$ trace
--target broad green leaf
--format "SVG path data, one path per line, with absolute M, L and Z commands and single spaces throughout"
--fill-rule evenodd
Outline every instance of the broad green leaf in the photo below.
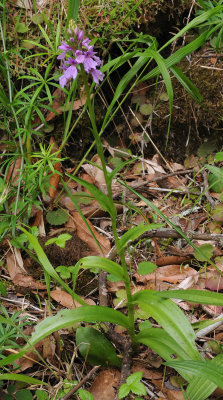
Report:
M 10 373 L 6 373 L 4 374 L 0 374 L 0 380 L 9 380 L 25 382 L 25 383 L 37 385 L 46 385 L 48 384 L 40 380 L 30 377 L 26 375 Z
M 199 261 L 208 261 L 208 259 L 212 257 L 214 249 L 212 245 L 208 243 L 207 243 L 200 245 L 197 250 L 194 251 L 194 257 Z M 202 255 L 201 253 L 202 251 Z
M 141 275 L 146 275 L 151 273 L 158 267 L 155 264 L 149 261 L 143 261 L 138 264 L 138 273 Z
M 164 363 L 164 364 L 177 370 L 178 372 L 183 373 L 187 373 L 204 378 L 212 382 L 219 387 L 223 389 L 223 366 L 220 365 L 212 360 L 212 361 L 208 360 L 200 361 L 187 361 L 189 360 L 182 361 L 178 361 L 172 360 L 174 361 L 169 361 Z
M 78 268 L 88 269 L 93 268 L 99 268 L 117 277 L 121 280 L 123 280 L 124 279 L 122 267 L 120 265 L 113 261 L 102 257 L 94 256 L 87 256 L 89 257 L 82 258 L 76 265 L 78 264 Z
M 186 393 L 190 400 L 206 400 L 217 387 L 218 386 L 214 383 L 213 383 L 207 379 L 202 377 L 194 377 L 190 382 L 187 388 Z M 221 353 L 212 360 L 210 361 L 219 365 L 223 366 L 223 353 Z
M 84 358 L 90 363 L 94 365 L 112 366 L 121 367 L 121 360 L 117 356 L 114 348 L 108 339 L 104 336 L 105 335 L 92 327 L 78 327 L 76 331 L 76 344 L 83 358 Z
M 16 32 L 21 33 L 26 33 L 28 31 L 28 27 L 23 23 L 17 23 L 15 28 Z
M 196 290 L 192 289 L 188 289 L 186 290 L 174 290 L 158 292 L 157 291 L 156 296 L 164 298 L 168 298 L 179 299 L 186 301 L 188 301 L 201 304 L 214 305 L 223 306 L 223 294 L 208 291 Z
M 143 376 L 143 373 L 140 371 L 136 371 L 138 372 L 133 373 L 126 379 L 126 383 L 129 385 L 130 385 L 135 382 L 137 382 L 141 380 Z
M 135 240 L 144 233 L 150 230 L 162 228 L 163 224 L 156 224 L 150 223 L 152 224 L 140 224 L 137 226 L 131 228 L 125 233 L 122 236 L 119 242 L 120 248 L 121 249 L 125 248 L 127 245 L 129 241 L 133 241 Z
M 144 290 L 133 295 L 133 301 L 137 303 L 144 310 L 148 312 L 179 345 L 179 346 L 183 348 L 190 358 L 196 360 L 201 358 L 195 344 L 195 340 L 196 336 L 188 320 L 178 306 L 169 299 L 160 298 L 156 295 L 156 291 Z
M 69 0 L 68 3 L 67 21 L 68 23 L 72 18 L 75 21 L 77 21 L 79 8 L 80 6 L 80 0 Z
M 133 393 L 139 395 L 141 395 L 146 396 L 147 394 L 146 388 L 144 384 L 141 382 L 135 382 L 133 383 L 129 386 L 132 392 Z
M 27 389 L 21 389 L 23 390 L 16 391 L 15 395 L 15 399 L 18 400 L 32 400 L 33 398 L 31 391 Z
M 129 326 L 129 322 L 127 317 L 120 312 L 107 307 L 97 306 L 84 306 L 75 309 L 69 310 L 67 309 L 59 311 L 55 316 L 51 316 L 46 318 L 38 324 L 36 325 L 35 330 L 30 339 L 27 345 L 17 354 L 6 357 L 0 361 L 0 367 L 9 364 L 13 362 L 17 359 L 21 357 L 33 346 L 41 340 L 48 336 L 52 333 L 61 329 L 66 328 L 72 327 L 75 323 L 80 322 L 87 322 L 91 323 L 100 322 L 109 322 L 115 324 L 120 325 L 124 327 L 128 330 Z
M 223 168 L 215 167 L 216 166 L 205 165 L 205 166 L 212 174 L 209 175 L 208 180 L 209 184 L 211 189 L 216 192 L 219 193 L 223 190 Z
M 129 384 L 128 386 L 125 382 L 124 385 L 123 383 L 119 389 L 118 394 L 118 398 L 119 400 L 122 399 L 128 395 L 130 391 Z
M 146 328 L 148 329 L 143 329 L 140 333 L 136 335 L 136 343 L 142 343 L 154 350 L 158 354 L 167 361 L 172 359 L 172 355 L 176 355 L 180 360 L 191 359 L 185 351 L 183 346 L 182 348 L 164 329 L 158 328 Z
M 43 390 L 39 389 L 38 388 L 35 392 L 35 394 L 38 400 L 49 400 L 49 397 L 47 392 Z
M 94 400 L 94 396 L 89 392 L 88 391 L 83 389 L 79 389 L 78 392 L 78 396 L 79 396 L 81 400 Z

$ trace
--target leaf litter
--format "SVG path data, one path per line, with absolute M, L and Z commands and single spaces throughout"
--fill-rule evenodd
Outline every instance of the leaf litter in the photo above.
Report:
M 146 237 L 146 233 L 139 242 L 129 244 L 127 263 L 132 272 L 132 294 L 142 289 L 165 290 L 180 288 L 196 288 L 204 290 L 221 291 L 223 287 L 222 278 L 216 270 L 206 262 L 208 258 L 213 258 L 222 272 L 222 262 L 220 258 L 223 254 L 220 241 L 216 240 L 200 240 L 193 242 L 203 250 L 203 258 L 189 245 L 182 239 L 171 237 L 156 238 L 156 231 L 153 237 Z M 44 214 L 37 218 L 38 209 L 33 209 L 35 224 L 45 236 L 39 239 L 54 268 L 61 265 L 68 267 L 76 264 L 79 259 L 87 255 L 107 256 L 112 249 L 112 233 L 108 215 L 85 189 L 71 181 L 67 183 L 74 196 L 79 196 L 79 207 L 86 219 L 85 223 L 69 197 L 64 192 L 60 199 L 60 206 L 68 215 L 68 222 L 62 224 L 63 228 L 53 228 Z M 204 234 L 211 220 L 204 206 L 193 207 L 188 189 L 192 178 L 189 179 L 184 165 L 168 162 L 171 167 L 169 170 L 157 154 L 150 160 L 136 161 L 129 167 L 123 169 L 121 175 L 130 186 L 151 199 L 163 214 L 189 235 L 193 232 Z M 15 248 L 13 252 L 8 250 L 2 272 L 13 285 L 8 294 L 15 293 L 20 299 L 29 293 L 32 305 L 36 304 L 37 295 L 42 308 L 48 313 L 47 302 L 47 288 L 44 282 L 42 268 L 22 250 Z M 149 383 L 151 392 L 162 398 L 181 400 L 183 395 L 179 388 L 169 385 L 167 380 L 164 384 L 163 373 L 160 369 L 160 360 L 151 361 L 156 355 L 152 351 L 148 358 L 145 348 L 141 349 L 145 357 L 144 364 L 133 362 L 132 371 L 141 370 Z M 155 216 L 144 201 L 138 201 L 134 194 L 128 193 L 126 201 L 131 205 L 140 209 L 140 213 L 127 214 L 124 202 L 120 201 L 124 188 L 114 179 L 112 186 L 114 197 L 117 201 L 117 209 L 119 221 L 119 233 L 120 237 L 129 229 L 143 221 L 154 222 Z M 92 380 L 94 381 L 90 390 L 95 399 L 113 398 L 117 390 L 120 374 L 117 370 L 102 369 Z M 185 301 L 176 301 L 188 316 L 193 312 L 193 320 L 197 323 L 209 318 L 221 317 L 222 307 L 193 305 Z M 92 305 L 98 303 L 98 282 L 93 271 L 84 278 L 80 278 L 78 290 L 83 300 Z M 49 293 L 54 312 L 64 308 L 72 309 L 80 305 L 72 296 L 51 282 Z M 94 157 L 91 163 L 84 165 L 80 176 L 105 192 L 105 183 L 98 157 Z M 109 302 L 124 311 L 126 306 L 123 282 L 112 282 L 108 280 L 107 287 L 110 298 Z M 55 355 L 58 347 L 53 336 L 35 346 L 44 360 L 55 363 Z M 51 176 L 49 192 L 51 207 L 54 207 L 54 200 L 61 191 L 60 174 L 65 172 L 60 162 L 53 166 L 58 173 Z M 64 249 L 59 248 L 55 243 L 45 247 L 44 242 L 64 232 L 72 234 L 72 242 L 67 242 Z M 30 352 L 16 363 L 24 370 L 34 367 L 39 362 L 35 352 Z M 148 261 L 158 266 L 152 273 L 140 274 L 137 266 Z M 20 165 L 19 159 L 16 167 L 11 166 L 7 178 L 12 179 L 16 187 Z M 220 209 L 216 207 L 211 216 L 213 220 L 219 222 L 220 234 L 222 227 Z M 60 333 L 67 343 L 72 343 L 72 333 L 63 329 Z M 76 367 L 80 369 L 81 361 L 76 347 L 75 352 Z M 138 322 L 148 319 L 137 309 Z M 221 326 L 216 332 L 220 345 L 222 340 Z M 53 138 L 50 139 L 53 144 L 52 152 L 57 151 L 58 147 Z M 32 310 L 28 305 L 24 311 L 28 315 L 32 314 Z M 124 338 L 125 332 L 117 327 L 116 331 Z M 199 186 L 195 179 L 194 183 L 197 192 Z M 93 280 L 93 285 L 87 285 Z M 69 283 L 72 287 L 72 278 Z

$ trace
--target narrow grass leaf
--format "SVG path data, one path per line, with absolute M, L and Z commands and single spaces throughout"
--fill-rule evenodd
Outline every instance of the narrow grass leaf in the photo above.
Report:
M 184 73 L 176 66 L 170 68 L 171 70 L 171 71 L 177 79 L 194 100 L 198 102 L 199 103 L 201 103 L 202 99 L 202 96 L 196 86 L 192 83 L 190 79 L 186 77 Z
M 37 379 L 30 377 L 26 375 L 10 373 L 6 373 L 4 374 L 0 374 L 0 380 L 9 380 L 25 382 L 25 383 L 37 385 L 47 385 L 47 383 Z

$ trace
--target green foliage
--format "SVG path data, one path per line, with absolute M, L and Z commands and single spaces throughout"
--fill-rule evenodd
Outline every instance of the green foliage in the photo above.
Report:
M 65 248 L 66 244 L 66 242 L 72 238 L 72 235 L 64 233 L 65 234 L 61 234 L 57 237 L 56 237 L 49 239 L 46 243 L 45 241 L 45 245 L 49 245 L 55 243 L 56 243 L 56 245 L 62 248 Z
M 89 362 L 94 365 L 113 366 L 117 367 L 121 367 L 121 360 L 117 356 L 113 346 L 110 342 L 104 335 L 104 334 L 100 332 L 92 327 L 78 327 L 76 331 L 76 344 L 82 356 Z
M 223 31 L 223 9 L 219 9 L 218 13 L 210 16 L 206 22 L 202 24 L 199 28 L 200 31 L 209 30 L 211 34 L 210 35 L 211 39 L 210 40 L 210 44 L 218 51 L 222 49 L 223 45 L 222 35 Z M 202 15 L 203 13 L 214 9 L 214 7 L 218 6 L 223 4 L 223 0 L 198 0 L 197 2 L 200 6 L 201 7 L 197 10 L 196 15 Z
M 69 279 L 71 277 L 72 273 L 76 272 L 75 271 L 75 267 L 73 266 L 68 266 L 70 267 L 64 266 L 58 266 L 56 269 L 56 270 L 60 275 L 62 279 Z
M 147 261 L 149 262 L 143 261 L 138 264 L 138 272 L 140 275 L 144 275 L 152 273 L 157 267 L 154 263 Z
M 199 261 L 207 261 L 212 257 L 214 249 L 212 245 L 210 244 L 203 244 L 198 247 L 198 250 L 195 250 L 194 254 L 195 258 Z M 202 251 L 202 255 L 201 253 Z
M 217 193 L 221 193 L 223 190 L 223 168 L 220 168 L 212 166 L 207 165 L 207 168 L 213 173 L 209 174 L 208 181 L 209 185 L 211 190 Z
M 65 224 L 68 221 L 69 217 L 68 213 L 64 210 L 63 209 L 59 209 L 55 211 L 49 211 L 46 215 L 47 222 L 52 225 L 61 225 Z
M 144 384 L 139 381 L 142 379 L 142 372 L 139 371 L 130 375 L 126 380 L 126 383 L 122 384 L 118 392 L 118 399 L 122 399 L 127 396 L 131 392 L 134 394 L 146 396 L 147 393 Z
M 25 316 L 21 316 L 21 311 L 14 312 L 10 317 L 5 307 L 1 303 L 0 308 L 0 359 L 5 359 L 5 350 L 9 348 L 20 349 L 20 346 L 15 342 L 18 338 L 23 336 L 22 333 L 22 328 L 30 324 L 30 322 L 27 322 Z M 0 378 L 1 380 L 1 375 Z

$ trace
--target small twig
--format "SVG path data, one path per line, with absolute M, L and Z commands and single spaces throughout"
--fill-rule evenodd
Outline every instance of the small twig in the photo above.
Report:
M 168 229 L 164 228 L 163 229 L 157 230 L 151 230 L 147 232 L 140 236 L 137 240 L 144 238 L 155 238 L 153 237 L 162 238 L 182 238 L 182 236 L 176 231 L 172 229 Z M 216 241 L 223 242 L 223 234 L 212 234 L 196 232 L 191 231 L 189 232 L 185 232 L 185 233 L 191 241 L 192 240 L 202 240 L 207 241 L 212 240 Z M 107 254 L 106 258 L 113 260 L 116 255 L 117 255 L 117 251 L 116 246 L 113 246 L 109 253 Z M 133 242 L 129 241 L 129 244 Z
M 65 395 L 61 400 L 66 400 L 70 398 L 72 394 L 76 392 L 92 375 L 101 367 L 99 366 L 95 366 L 80 382 Z
M 132 357 L 132 353 L 133 353 L 131 340 L 129 339 L 126 343 L 124 347 L 124 354 L 121 371 L 121 374 L 118 388 L 119 389 L 121 385 L 125 383 L 127 378 L 131 375 Z M 115 400 L 119 399 L 118 398 L 118 389 L 117 391 L 117 395 L 116 393 Z

